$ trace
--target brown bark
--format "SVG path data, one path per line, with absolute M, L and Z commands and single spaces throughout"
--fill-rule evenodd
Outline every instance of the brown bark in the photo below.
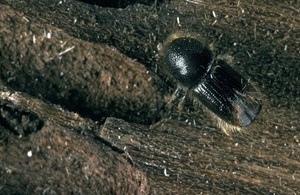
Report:
M 299 110 L 299 43 L 300 18 L 298 1 L 254 2 L 214 1 L 173 1 L 151 6 L 138 4 L 119 9 L 96 6 L 75 1 L 8 1 L 0 0 L 0 119 L 1 139 L 0 194 L 24 193 L 68 194 L 72 193 L 151 194 L 297 194 L 300 189 Z M 263 101 L 263 110 L 253 129 L 227 137 L 210 123 L 211 119 L 202 112 L 200 106 L 187 100 L 183 109 L 179 111 L 176 104 L 166 113 L 167 105 L 173 84 L 166 80 L 162 73 L 154 71 L 161 66 L 156 48 L 171 32 L 178 31 L 197 33 L 212 48 L 215 55 L 232 59 L 231 64 L 236 70 L 251 80 L 260 91 Z

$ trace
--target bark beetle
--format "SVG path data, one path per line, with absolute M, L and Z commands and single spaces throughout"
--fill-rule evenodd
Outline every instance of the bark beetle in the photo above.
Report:
M 282 1 L 247 2 L 221 1 L 215 2 L 203 1 L 173 1 L 152 7 L 141 5 L 131 5 L 123 9 L 114 9 L 88 5 L 75 1 L 8 1 L 0 0 L 0 45 L 1 81 L 13 89 L 7 94 L 7 89 L 1 88 L 0 105 L 4 105 L 2 112 L 2 121 L 6 121 L 8 125 L 1 123 L 1 179 L 4 193 L 29 191 L 51 193 L 90 192 L 127 193 L 149 193 L 146 179 L 140 171 L 145 173 L 153 194 L 201 194 L 256 194 L 260 193 L 295 194 L 299 191 L 299 110 L 299 50 L 299 18 L 298 2 Z M 263 95 L 263 110 L 255 127 L 250 131 L 227 137 L 214 127 L 209 126 L 204 112 L 197 113 L 198 107 L 194 103 L 180 113 L 174 105 L 170 114 L 175 120 L 170 119 L 162 114 L 169 92 L 164 83 L 165 79 L 158 73 L 160 80 L 154 72 L 158 65 L 156 46 L 172 32 L 178 30 L 186 32 L 191 31 L 201 36 L 211 47 L 216 56 L 232 60 L 232 65 L 244 76 L 251 79 Z M 31 127 L 30 122 L 21 123 L 20 114 L 31 121 L 31 114 L 33 124 L 39 119 L 44 122 L 41 128 L 32 128 L 32 132 L 19 140 L 15 134 L 22 134 L 21 127 Z M 98 120 L 103 116 L 103 126 L 80 115 Z M 53 102 L 77 113 L 71 113 L 56 107 Z M 139 124 L 157 121 L 158 117 L 164 119 L 150 126 Z M 15 92 L 19 90 L 24 91 L 36 97 Z M 18 102 L 10 94 L 21 95 Z M 33 152 L 32 158 L 26 157 L 28 150 Z M 31 180 L 32 170 L 36 171 L 34 176 L 37 180 Z M 69 162 L 69 154 L 74 155 L 74 160 Z M 15 123 L 18 131 L 11 130 Z M 109 177 L 102 177 L 102 173 L 107 173 Z M 85 176 L 94 179 L 86 181 Z M 69 173 L 75 173 L 71 179 Z M 119 179 L 123 188 L 119 188 Z M 111 48 L 116 48 L 124 54 Z M 43 103 L 42 98 L 48 101 Z

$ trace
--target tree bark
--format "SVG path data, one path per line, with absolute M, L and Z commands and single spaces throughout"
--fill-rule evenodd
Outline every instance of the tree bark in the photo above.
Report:
M 300 188 L 299 110 L 299 63 L 300 25 L 299 2 L 281 1 L 274 2 L 196 1 L 174 1 L 155 4 L 133 4 L 123 8 L 112 8 L 75 1 L 10 1 L 0 0 L 0 101 L 1 157 L 0 194 L 53 194 L 86 193 L 117 194 L 252 194 L 297 194 Z M 242 132 L 227 136 L 214 126 L 211 117 L 207 116 L 204 108 L 188 99 L 180 110 L 176 103 L 169 101 L 177 84 L 169 81 L 162 72 L 157 46 L 172 33 L 177 32 L 195 34 L 212 49 L 216 58 L 226 58 L 232 67 L 251 81 L 260 92 L 263 104 L 263 110 L 253 127 Z

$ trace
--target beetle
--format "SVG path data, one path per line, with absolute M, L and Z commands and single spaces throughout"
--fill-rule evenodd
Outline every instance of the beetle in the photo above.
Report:
M 194 99 L 198 100 L 210 111 L 217 116 L 218 121 L 217 125 L 228 135 L 230 131 L 237 130 L 239 131 L 253 123 L 260 113 L 262 106 L 260 100 L 255 96 L 256 92 L 254 88 L 249 81 L 242 76 L 223 60 L 215 58 L 211 50 L 195 38 L 188 36 L 181 36 L 167 41 L 163 47 L 162 51 L 163 63 L 163 67 L 167 73 L 169 75 L 181 86 L 187 89 Z

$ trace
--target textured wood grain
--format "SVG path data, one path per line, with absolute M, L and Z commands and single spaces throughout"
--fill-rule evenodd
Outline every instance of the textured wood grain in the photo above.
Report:
M 262 2 L 220 1 L 173 1 L 153 6 L 134 4 L 122 9 L 94 6 L 76 1 L 13 1 L 0 0 L 0 39 L 1 91 L 0 95 L 1 115 L 1 174 L 2 187 L 0 192 L 23 192 L 19 190 L 38 188 L 37 193 L 44 191 L 51 193 L 45 184 L 49 173 L 53 171 L 52 181 L 67 181 L 56 193 L 68 193 L 67 189 L 80 189 L 84 194 L 89 188 L 106 192 L 106 188 L 101 186 L 107 182 L 113 194 L 132 193 L 145 193 L 164 194 L 297 194 L 300 190 L 299 185 L 300 181 L 299 102 L 299 74 L 300 14 L 298 1 L 266 1 Z M 253 128 L 241 134 L 234 134 L 228 137 L 212 125 L 211 118 L 205 115 L 201 106 L 188 100 L 183 105 L 183 109 L 179 109 L 175 102 L 168 111 L 167 104 L 175 84 L 168 81 L 160 71 L 161 63 L 158 56 L 157 45 L 163 42 L 169 34 L 178 30 L 185 32 L 193 32 L 211 47 L 216 57 L 226 58 L 234 68 L 253 83 L 260 92 L 263 100 L 263 110 Z M 92 163 L 91 170 L 99 173 L 102 167 L 114 180 L 105 180 L 101 174 L 95 175 L 95 180 L 87 185 L 84 180 L 80 180 L 75 176 L 70 180 L 61 167 L 69 167 L 68 161 L 64 161 L 55 166 L 56 159 L 67 159 L 69 152 L 75 155 L 71 168 L 84 176 L 87 172 L 81 172 L 84 163 Z M 26 152 L 33 151 L 33 157 L 38 159 L 36 145 L 46 147 L 52 144 L 56 147 L 50 154 L 45 148 L 48 158 L 44 157 L 44 169 L 49 171 L 44 178 L 39 176 L 43 173 L 39 168 L 40 164 L 31 164 Z M 57 147 L 62 147 L 68 137 L 72 138 L 70 142 L 72 147 L 61 152 Z M 129 178 L 120 180 L 127 184 L 119 191 L 118 174 Z M 32 128 L 32 133 L 26 134 L 20 140 L 17 136 L 27 131 L 22 131 L 22 127 Z M 37 181 L 22 178 L 28 178 L 32 170 L 36 170 Z M 12 94 L 18 95 L 24 101 L 15 101 Z M 105 163 L 94 166 L 104 155 Z M 42 122 L 42 129 L 35 123 L 39 118 Z M 16 118 L 18 114 L 23 115 L 23 121 Z M 23 176 L 14 175 L 15 170 Z M 51 39 L 46 38 L 51 31 Z M 27 93 L 15 93 L 20 90 Z M 121 69 L 119 63 L 125 64 Z M 12 126 L 19 127 L 15 131 Z M 75 112 L 68 112 L 64 108 Z

